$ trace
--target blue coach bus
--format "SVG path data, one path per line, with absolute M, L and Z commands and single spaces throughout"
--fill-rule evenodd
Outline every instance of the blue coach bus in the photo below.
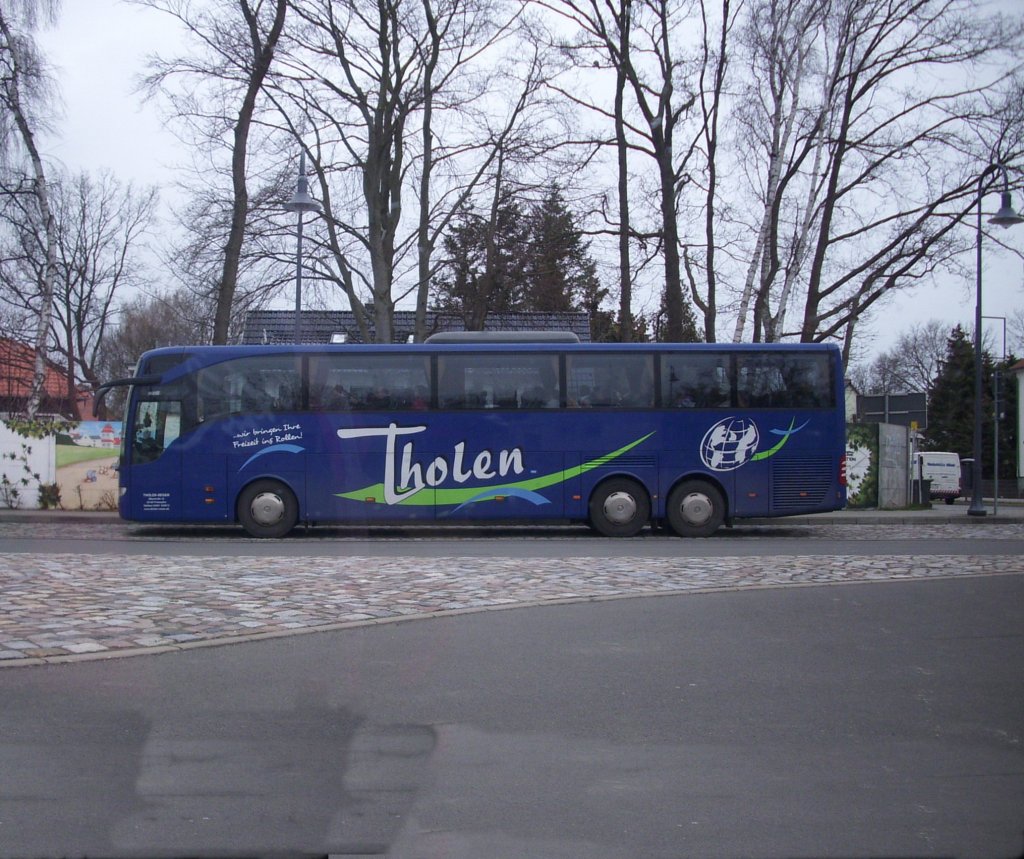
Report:
M 237 523 L 256 537 L 282 537 L 299 524 L 343 523 L 378 524 L 543 520 L 585 522 L 605 536 L 634 536 L 651 522 L 665 523 L 679 536 L 707 536 L 734 519 L 839 510 L 845 503 L 845 424 L 842 367 L 837 347 L 813 344 L 585 344 L 562 342 L 431 342 L 415 345 L 163 347 L 143 354 L 132 378 L 107 382 L 100 390 L 129 386 L 120 457 L 120 515 L 131 522 Z

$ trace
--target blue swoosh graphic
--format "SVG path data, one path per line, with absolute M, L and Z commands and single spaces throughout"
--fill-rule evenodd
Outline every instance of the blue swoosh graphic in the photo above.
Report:
M 528 490 L 517 488 L 508 487 L 501 489 L 487 490 L 467 500 L 451 511 L 448 515 L 453 515 L 463 508 L 471 504 L 492 499 L 499 496 L 506 497 L 510 496 L 520 498 L 529 501 L 537 506 L 551 503 L 549 499 L 538 493 Z
M 239 472 L 246 467 L 256 459 L 266 454 L 279 452 L 288 453 L 300 453 L 304 451 L 303 447 L 291 444 L 279 444 L 266 447 L 250 457 L 239 469 Z
M 807 420 L 801 426 L 784 430 L 776 429 L 771 429 L 769 432 L 776 435 L 784 436 L 788 436 L 800 431 L 810 422 Z

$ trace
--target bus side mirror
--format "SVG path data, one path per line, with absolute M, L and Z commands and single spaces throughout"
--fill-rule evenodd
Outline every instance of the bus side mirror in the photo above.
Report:
M 118 379 L 101 384 L 95 391 L 93 406 L 93 416 L 98 418 L 98 411 L 110 389 L 117 387 L 126 387 L 136 385 L 146 385 L 151 386 L 159 383 L 161 376 L 157 374 L 149 374 L 151 375 Z

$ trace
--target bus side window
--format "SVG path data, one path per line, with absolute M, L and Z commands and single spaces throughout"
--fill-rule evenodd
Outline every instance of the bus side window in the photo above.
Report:
M 228 383 L 220 367 L 216 366 L 200 372 L 198 382 L 198 396 L 197 419 L 201 422 L 225 416 L 231 412 L 231 398 Z
M 310 408 L 320 411 L 401 411 L 426 409 L 430 407 L 430 389 L 431 381 L 429 356 L 420 355 L 326 353 L 309 357 L 309 386 Z
M 464 406 L 465 397 L 464 368 L 455 356 L 440 356 L 438 363 L 439 369 L 438 390 L 439 404 L 441 408 L 460 408 Z
M 331 386 L 322 388 L 318 398 L 320 407 L 324 410 L 349 410 L 351 406 L 351 397 L 348 390 L 339 382 Z
M 274 409 L 278 411 L 297 411 L 301 409 L 301 404 L 300 387 L 298 381 L 286 380 L 281 383 L 278 389 L 277 395 L 273 403 Z
M 785 405 L 785 384 L 777 362 L 772 360 L 772 356 L 765 356 L 759 359 L 747 359 L 750 363 L 744 365 L 744 359 L 740 359 L 737 388 L 739 407 L 756 408 L 771 408 Z
M 758 358 L 742 356 L 739 360 L 738 391 L 739 405 L 754 408 L 828 408 L 834 401 L 831 384 L 830 364 L 827 355 L 793 352 L 762 355 Z
M 199 371 L 197 382 L 197 420 L 204 421 L 244 412 L 257 414 L 270 412 L 277 408 L 292 410 L 301 408 L 300 362 L 294 355 L 248 356 L 232 359 L 206 367 Z M 281 394 L 288 391 L 283 400 Z
M 545 354 L 503 354 L 441 355 L 438 361 L 439 383 L 438 390 L 440 408 L 459 409 L 510 409 L 523 408 L 540 409 L 559 408 L 558 360 L 556 356 Z
M 257 374 L 250 374 L 241 381 L 241 410 L 247 412 L 259 412 L 268 410 L 272 398 L 264 383 L 262 376 Z
M 789 406 L 796 408 L 819 408 L 830 407 L 832 399 L 828 357 L 816 354 L 795 356 L 790 359 L 790 364 L 787 369 L 786 377 Z
M 731 394 L 731 383 L 727 358 L 717 353 L 705 354 L 694 351 L 664 356 L 661 375 L 663 403 L 670 408 L 724 408 L 730 406 Z
M 599 354 L 569 355 L 567 359 L 567 405 L 572 408 L 648 408 L 654 405 L 653 366 L 653 356 L 648 354 L 611 355 Z

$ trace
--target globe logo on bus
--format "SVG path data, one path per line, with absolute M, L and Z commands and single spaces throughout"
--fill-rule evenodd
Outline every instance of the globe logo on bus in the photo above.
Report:
M 756 425 L 750 419 L 738 417 L 728 417 L 713 425 L 706 433 L 701 443 L 700 453 L 702 460 L 707 467 L 715 471 L 728 471 L 736 469 L 748 462 L 757 450 L 759 435 Z

